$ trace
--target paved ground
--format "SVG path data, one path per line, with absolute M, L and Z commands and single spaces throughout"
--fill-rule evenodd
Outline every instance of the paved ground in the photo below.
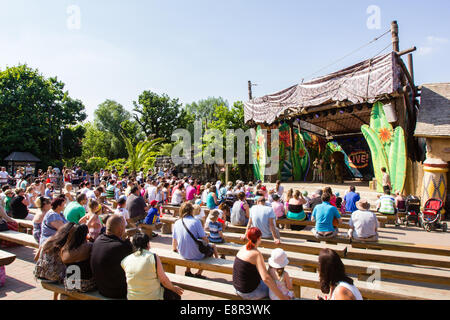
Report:
M 6 267 L 7 276 L 5 286 L 0 289 L 0 300 L 51 300 L 53 297 L 52 293 L 42 289 L 36 282 L 33 276 L 34 261 L 33 261 L 35 249 L 18 246 L 11 248 L 2 248 L 2 250 L 16 254 L 17 258 L 12 264 Z M 427 244 L 446 245 L 450 245 L 450 233 L 443 234 L 442 232 L 438 232 L 428 233 L 420 229 L 411 227 L 407 228 L 403 227 L 397 228 L 392 227 L 379 230 L 382 239 Z M 152 247 L 171 249 L 171 236 L 159 236 L 152 241 Z M 219 299 L 192 292 L 186 291 L 183 296 L 183 300 L 214 300 Z M 212 272 L 206 272 L 203 274 L 212 279 L 230 283 L 231 279 L 231 275 L 225 275 Z M 309 298 L 314 298 L 319 292 L 319 290 L 304 288 L 302 290 L 302 297 Z M 177 274 L 183 274 L 185 269 L 177 266 Z M 227 259 L 232 259 L 232 257 L 227 257 Z

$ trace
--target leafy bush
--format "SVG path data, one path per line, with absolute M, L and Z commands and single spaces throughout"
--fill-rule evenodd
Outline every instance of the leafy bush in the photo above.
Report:
M 90 173 L 98 172 L 99 170 L 103 168 L 104 169 L 106 168 L 108 163 L 108 159 L 107 158 L 95 157 L 91 157 L 87 162 L 86 166 L 86 170 Z
M 125 159 L 115 159 L 117 160 L 113 160 L 109 161 L 106 167 L 106 169 L 111 170 L 109 171 L 113 170 L 113 166 L 118 172 L 119 176 L 123 174 L 124 169 L 127 165 L 127 160 Z

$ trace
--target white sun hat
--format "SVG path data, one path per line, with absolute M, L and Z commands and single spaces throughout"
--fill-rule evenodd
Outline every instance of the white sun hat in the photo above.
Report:
M 280 248 L 277 248 L 272 251 L 271 256 L 268 260 L 269 267 L 270 266 L 274 268 L 279 269 L 286 267 L 289 263 L 289 259 L 288 261 L 287 255 L 284 250 Z

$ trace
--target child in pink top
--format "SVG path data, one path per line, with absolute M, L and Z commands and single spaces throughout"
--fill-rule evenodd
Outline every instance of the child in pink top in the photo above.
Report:
M 285 216 L 285 209 L 283 204 L 279 201 L 280 199 L 279 195 L 275 193 L 272 197 L 273 201 L 272 203 L 272 207 L 277 218 L 278 219 L 284 218 Z

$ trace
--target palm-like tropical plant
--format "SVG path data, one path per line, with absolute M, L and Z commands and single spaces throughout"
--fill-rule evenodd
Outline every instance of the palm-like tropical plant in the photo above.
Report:
M 136 171 L 145 166 L 145 164 L 153 163 L 154 160 L 159 153 L 160 144 L 165 140 L 161 138 L 150 139 L 150 138 L 139 142 L 135 145 L 131 142 L 133 141 L 123 134 L 122 135 L 128 154 L 128 160 L 127 165 L 131 171 L 137 170 Z

